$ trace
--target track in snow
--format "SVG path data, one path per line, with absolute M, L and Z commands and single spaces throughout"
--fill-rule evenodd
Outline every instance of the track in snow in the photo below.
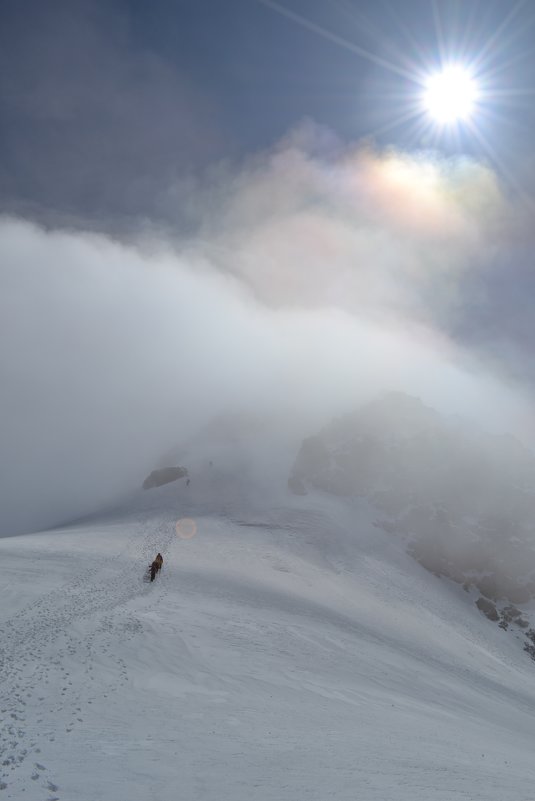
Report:
M 128 601 L 158 589 L 158 581 L 147 585 L 143 580 L 143 571 L 159 550 L 164 556 L 176 535 L 168 520 L 157 522 L 151 517 L 150 533 L 146 533 L 145 523 L 137 521 L 132 524 L 133 534 L 121 551 L 73 577 L 70 581 L 36 600 L 1 624 L 0 634 L 0 787 L 8 799 L 14 798 L 28 777 L 41 788 L 47 801 L 60 798 L 60 790 L 41 760 L 43 742 L 55 743 L 60 720 L 68 735 L 83 724 L 85 711 L 97 700 L 97 690 L 92 690 L 96 665 L 107 659 L 114 662 L 104 697 L 118 690 L 128 679 L 128 666 L 117 653 L 116 643 L 126 642 L 140 631 L 140 623 L 124 608 Z M 83 673 L 73 676 L 71 664 L 75 659 Z

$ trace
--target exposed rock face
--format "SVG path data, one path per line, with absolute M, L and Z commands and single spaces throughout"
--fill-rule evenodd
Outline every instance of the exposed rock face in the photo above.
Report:
M 526 637 L 529 642 L 524 645 L 524 649 L 535 661 L 535 630 L 531 628 L 526 632 Z
M 178 480 L 183 477 L 188 475 L 187 469 L 182 467 L 166 467 L 164 468 L 152 471 L 143 483 L 142 488 L 146 490 L 164 485 Z
M 499 621 L 499 616 L 495 604 L 480 596 L 476 602 L 477 607 L 486 615 L 486 617 L 493 621 Z
M 529 628 L 529 621 L 524 618 L 521 611 L 513 605 L 509 605 L 502 608 L 497 608 L 496 604 L 483 597 L 479 597 L 475 604 L 488 619 L 494 622 L 498 622 L 499 628 L 506 630 L 513 624 L 518 627 L 525 630 L 526 641 L 524 643 L 524 649 L 531 657 L 535 662 L 535 630 Z
M 535 596 L 535 456 L 512 437 L 491 435 L 453 419 L 446 419 L 417 399 L 394 392 L 346 417 L 335 421 L 319 434 L 304 441 L 295 463 L 291 478 L 291 488 L 299 487 L 301 492 L 313 488 L 343 496 L 361 496 L 382 512 L 377 524 L 386 531 L 403 538 L 411 555 L 434 574 L 446 576 L 464 585 L 467 590 L 475 586 L 483 596 L 488 614 L 497 603 L 524 604 Z M 507 617 L 496 611 L 500 624 L 509 624 Z
M 522 612 L 513 605 L 509 605 L 500 610 L 500 626 L 505 629 L 508 629 L 509 624 L 514 623 L 522 628 L 528 628 L 529 624 L 528 622 L 522 618 Z

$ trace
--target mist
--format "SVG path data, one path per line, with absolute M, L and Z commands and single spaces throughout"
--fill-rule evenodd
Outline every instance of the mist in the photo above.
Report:
M 225 164 L 183 198 L 197 232 L 185 238 L 167 225 L 142 227 L 126 241 L 92 231 L 47 229 L 22 218 L 5 217 L 0 221 L 1 295 L 0 321 L 1 531 L 3 536 L 39 529 L 91 510 L 138 486 L 162 455 L 222 415 L 247 415 L 281 423 L 297 440 L 382 391 L 399 390 L 416 395 L 442 412 L 467 416 L 496 431 L 511 431 L 531 441 L 531 401 L 529 389 L 515 382 L 493 350 L 456 337 L 470 315 L 468 286 L 484 286 L 485 272 L 524 224 L 489 167 L 465 159 L 443 160 L 430 153 L 377 152 L 367 143 L 349 147 L 308 123 L 268 151 L 233 167 Z

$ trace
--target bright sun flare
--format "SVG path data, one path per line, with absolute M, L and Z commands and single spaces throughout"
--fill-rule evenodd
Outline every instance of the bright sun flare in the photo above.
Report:
M 438 123 L 445 125 L 468 119 L 473 113 L 478 94 L 477 84 L 466 69 L 458 65 L 452 65 L 444 68 L 442 72 L 430 76 L 427 81 L 424 97 L 424 104 L 427 111 Z

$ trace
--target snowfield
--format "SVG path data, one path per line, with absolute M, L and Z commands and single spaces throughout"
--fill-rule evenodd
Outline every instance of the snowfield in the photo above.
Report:
M 511 632 L 503 632 L 477 611 L 472 598 L 458 585 L 431 575 L 405 553 L 401 543 L 374 526 L 375 510 L 320 494 L 292 498 L 283 488 L 275 496 L 245 491 L 243 481 L 207 467 L 186 487 L 183 481 L 136 496 L 120 510 L 52 531 L 0 540 L 0 615 L 1 645 L 0 702 L 1 801 L 154 801 L 435 801 L 533 801 L 535 797 L 535 665 Z M 144 570 L 159 550 L 164 555 L 164 570 L 153 584 L 144 581 Z M 181 518 L 194 519 L 197 533 L 188 540 L 178 534 L 176 524 Z

